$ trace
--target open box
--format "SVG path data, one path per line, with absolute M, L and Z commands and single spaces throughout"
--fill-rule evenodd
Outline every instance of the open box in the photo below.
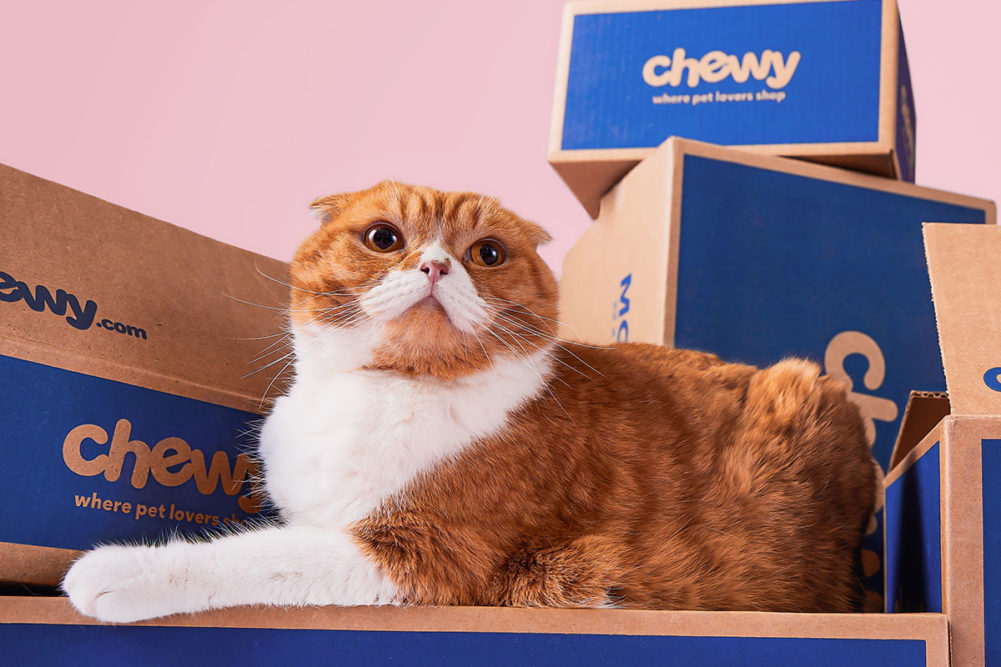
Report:
M 950 617 L 956 665 L 1001 664 L 1001 484 L 1001 332 L 1001 228 L 970 225 L 926 224 L 924 234 L 948 394 L 915 394 L 911 400 L 886 480 L 886 603 L 888 612 L 941 611 Z
M 860 667 L 948 666 L 949 662 L 948 622 L 942 614 L 799 614 L 748 612 L 681 612 L 572 609 L 333 607 L 279 609 L 252 607 L 173 617 L 126 626 L 103 625 L 75 613 L 64 598 L 0 598 L 0 642 L 10 663 L 94 665 L 149 663 L 177 664 L 194 659 L 229 664 L 310 664 L 333 661 L 348 665 L 380 664 L 393 660 L 409 664 L 448 665 L 595 664 L 676 664 L 770 666 L 778 664 L 828 666 L 851 664 Z

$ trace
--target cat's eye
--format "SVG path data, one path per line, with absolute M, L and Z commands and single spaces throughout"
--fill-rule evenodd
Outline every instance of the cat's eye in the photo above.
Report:
M 395 251 L 403 248 L 403 237 L 394 227 L 386 223 L 378 223 L 367 229 L 364 235 L 364 243 L 369 249 L 382 253 Z
M 469 258 L 476 264 L 487 267 L 494 267 L 503 263 L 506 257 L 503 247 L 499 242 L 487 239 L 479 241 L 473 244 L 469 250 Z

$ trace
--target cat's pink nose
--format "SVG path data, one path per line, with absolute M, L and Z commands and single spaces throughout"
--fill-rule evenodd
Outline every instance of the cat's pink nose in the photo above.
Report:
M 420 270 L 428 275 L 432 286 L 439 281 L 441 276 L 448 274 L 450 265 L 448 261 L 443 261 L 434 260 L 426 262 L 421 265 Z

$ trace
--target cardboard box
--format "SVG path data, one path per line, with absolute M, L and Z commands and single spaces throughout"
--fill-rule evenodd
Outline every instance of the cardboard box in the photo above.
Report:
M 153 649 L 158 662 L 177 665 L 196 656 L 200 661 L 219 659 L 226 663 L 279 664 L 310 664 L 336 657 L 339 664 L 380 664 L 393 660 L 414 664 L 629 664 L 777 665 L 944 666 L 949 665 L 948 624 L 944 615 L 783 614 L 736 612 L 681 612 L 488 608 L 347 608 L 329 607 L 290 609 L 239 608 L 126 626 L 100 625 L 73 612 L 64 598 L 0 598 L 0 637 L 5 657 L 13 664 L 105 664 L 110 661 L 146 662 Z
M 951 617 L 955 665 L 1001 664 L 1001 487 L 1001 338 L 1001 227 L 929 224 L 925 228 L 926 249 L 949 396 L 916 394 L 912 399 L 886 480 L 886 543 L 887 611 L 943 611 Z
M 549 145 L 549 160 L 592 216 L 597 218 L 599 199 L 634 165 L 671 135 L 750 149 L 761 153 L 797 157 L 914 182 L 916 121 L 906 52 L 895 0 L 608 0 L 567 4 L 564 15 Z
M 886 468 L 911 388 L 945 390 L 920 231 L 922 222 L 933 220 L 995 224 L 997 210 L 992 202 L 827 167 L 672 138 L 634 169 L 602 200 L 602 214 L 566 254 L 561 279 L 561 316 L 565 336 L 600 344 L 625 340 L 709 351 L 725 359 L 764 366 L 793 354 L 822 362 L 827 373 L 848 379 L 865 417 L 874 455 Z
M 0 367 L 5 395 L 0 415 L 0 581 L 54 585 L 76 552 L 101 541 L 151 539 L 171 533 L 192 534 L 252 517 L 260 508 L 247 483 L 254 466 L 247 453 L 253 442 L 248 432 L 263 407 L 262 398 L 282 363 L 255 374 L 250 373 L 285 354 L 274 335 L 283 331 L 287 268 L 283 263 L 226 245 L 8 167 L 0 166 Z
M 933 219 L 995 224 L 997 210 L 992 202 L 802 162 L 672 138 L 636 167 L 602 200 L 602 213 L 565 256 L 561 281 L 562 336 L 598 343 L 633 341 L 704 350 L 728 360 L 766 366 L 792 354 L 821 361 L 826 373 L 847 379 L 864 417 L 874 457 L 886 469 L 911 388 L 945 389 L 920 234 L 921 223 Z M 862 559 L 867 594 L 866 611 L 883 609 L 882 512 L 869 524 Z

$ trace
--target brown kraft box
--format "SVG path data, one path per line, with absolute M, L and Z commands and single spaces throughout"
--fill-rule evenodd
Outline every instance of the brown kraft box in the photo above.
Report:
M 253 425 L 280 382 L 271 383 L 286 361 L 254 373 L 284 355 L 282 340 L 287 289 L 284 263 L 244 251 L 5 166 L 0 166 L 0 374 L 6 398 L 0 411 L 0 581 L 54 586 L 78 551 L 104 541 L 158 539 L 173 533 L 185 535 L 237 524 L 260 515 L 259 499 L 251 493 Z
M 914 393 L 886 480 L 886 603 L 888 612 L 940 611 L 950 615 L 954 662 L 958 665 L 1001 664 L 1001 489 L 1001 332 L 1001 228 L 970 225 L 927 224 L 923 232 L 949 395 Z

